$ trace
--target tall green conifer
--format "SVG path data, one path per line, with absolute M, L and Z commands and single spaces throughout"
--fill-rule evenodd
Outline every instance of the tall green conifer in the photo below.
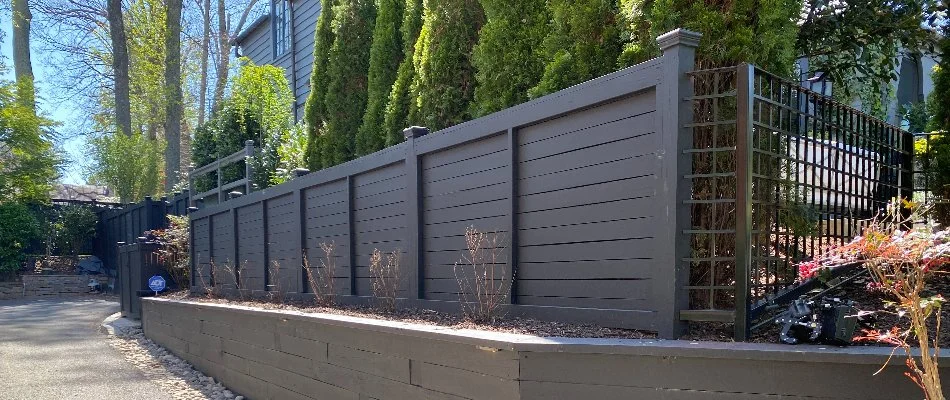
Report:
M 415 101 L 410 110 L 410 119 L 413 123 L 417 122 L 433 130 L 437 130 L 463 122 L 469 117 L 468 111 L 476 86 L 472 61 L 472 51 L 477 39 L 479 31 L 484 22 L 484 13 L 477 0 L 424 0 L 423 26 L 416 47 L 413 61 L 416 75 L 411 86 L 411 93 Z
M 472 111 L 473 116 L 485 115 L 528 100 L 528 90 L 538 83 L 544 70 L 544 62 L 541 46 L 548 31 L 549 13 L 544 0 L 524 0 L 520 1 L 500 0 L 481 0 L 480 2 L 485 11 L 487 21 L 479 34 L 479 40 L 474 50 L 473 62 L 476 70 L 477 86 L 475 90 Z
M 544 40 L 543 51 L 547 61 L 541 81 L 530 92 L 531 97 L 538 97 L 615 71 L 621 50 L 619 10 L 614 0 L 549 0 L 548 4 L 552 16 L 551 31 Z
M 396 79 L 390 91 L 384 114 L 384 121 L 382 129 L 384 133 L 387 147 L 396 144 L 403 140 L 402 130 L 410 125 L 408 118 L 411 101 L 409 90 L 414 77 L 413 57 L 416 43 L 422 26 L 423 0 L 405 0 L 405 9 L 400 29 L 403 57 L 398 69 Z
M 334 38 L 332 25 L 333 17 L 333 7 L 336 0 L 323 0 L 315 31 L 315 36 L 313 70 L 311 76 L 311 89 L 306 103 L 304 119 L 306 123 L 308 136 L 307 147 L 305 154 L 305 161 L 309 169 L 316 170 L 322 168 L 323 163 L 321 157 L 321 140 L 319 133 L 325 119 L 325 101 L 329 78 L 327 68 L 330 48 L 333 44 Z
M 322 163 L 324 168 L 350 160 L 354 157 L 355 137 L 361 124 L 367 101 L 369 59 L 376 9 L 373 0 L 341 0 L 333 9 L 334 16 L 333 27 L 334 43 L 330 50 L 327 69 L 330 76 L 325 99 L 325 122 L 319 135 L 323 136 Z
M 403 17 L 403 9 L 405 5 L 405 0 L 379 0 L 379 8 L 373 33 L 373 40 L 370 52 L 370 59 L 367 107 L 356 140 L 356 151 L 357 155 L 369 154 L 385 147 L 388 134 L 383 128 L 385 110 L 393 84 L 396 79 L 397 71 L 403 58 L 403 49 L 399 30 Z

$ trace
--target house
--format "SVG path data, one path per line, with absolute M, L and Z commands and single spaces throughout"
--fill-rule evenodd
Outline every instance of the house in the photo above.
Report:
M 318 0 L 270 0 L 269 10 L 251 24 L 235 39 L 238 56 L 246 56 L 257 64 L 272 64 L 283 68 L 295 96 L 294 115 L 297 122 L 303 117 L 305 104 L 310 88 L 310 76 L 312 72 L 315 27 L 323 4 Z M 937 62 L 932 56 L 917 54 L 902 55 L 898 63 L 898 79 L 892 83 L 892 92 L 886 122 L 907 128 L 899 112 L 901 106 L 924 101 L 933 89 L 931 70 Z M 798 61 L 802 86 L 826 95 L 832 95 L 832 84 L 810 77 L 807 58 Z M 853 106 L 861 109 L 861 103 L 856 101 Z
M 310 78 L 313 62 L 314 37 L 317 20 L 322 8 L 322 2 L 318 0 L 270 0 L 269 10 L 254 21 L 235 38 L 237 57 L 246 56 L 259 65 L 268 64 L 278 66 L 285 70 L 285 74 L 295 97 L 293 112 L 297 121 L 303 118 L 305 105 L 310 89 Z

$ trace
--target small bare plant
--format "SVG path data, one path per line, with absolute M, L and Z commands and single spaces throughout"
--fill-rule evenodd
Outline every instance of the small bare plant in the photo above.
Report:
M 196 270 L 198 277 L 198 283 L 207 298 L 212 298 L 215 294 L 215 287 L 210 283 L 210 279 L 205 279 L 204 271 L 203 267 L 199 266 Z M 209 264 L 209 270 L 211 271 L 211 275 L 213 275 L 213 270 L 215 266 L 214 262 L 212 259 Z
M 283 292 L 281 291 L 280 282 L 280 276 L 281 264 L 276 260 L 271 262 L 269 270 L 270 277 L 269 278 L 270 283 L 267 287 L 269 296 L 271 300 L 281 304 L 284 302 Z
M 466 318 L 475 322 L 490 323 L 495 321 L 502 316 L 502 306 L 510 295 L 511 285 L 511 280 L 508 275 L 508 261 L 504 256 L 507 246 L 503 236 L 497 232 L 480 232 L 473 225 L 465 230 L 466 250 L 462 257 L 454 266 L 454 272 L 459 288 L 460 302 L 463 314 Z
M 246 264 L 244 265 L 239 264 L 233 265 L 230 261 L 223 265 L 224 270 L 232 277 L 232 283 L 228 286 L 232 285 L 236 291 L 238 297 L 241 301 L 245 300 L 243 290 L 244 286 L 242 280 L 244 275 L 242 272 Z
M 336 245 L 332 242 L 328 243 L 320 243 L 320 247 L 324 254 L 320 261 L 321 267 L 311 267 L 306 252 L 303 255 L 303 265 L 306 272 L 311 289 L 315 296 L 316 303 L 320 305 L 328 306 L 333 304 L 335 292 L 335 277 L 336 263 L 334 254 Z
M 380 307 L 387 311 L 393 311 L 396 307 L 396 301 L 397 293 L 400 277 L 400 250 L 396 249 L 389 253 L 383 254 L 379 249 L 374 249 L 370 259 L 370 273 L 372 277 L 372 287 L 374 296 L 379 301 Z

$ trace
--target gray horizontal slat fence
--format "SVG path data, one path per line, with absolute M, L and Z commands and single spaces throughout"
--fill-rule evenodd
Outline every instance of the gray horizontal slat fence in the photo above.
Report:
M 453 267 L 466 250 L 465 229 L 469 226 L 504 237 L 505 250 L 493 266 L 496 277 L 514 280 L 507 306 L 508 314 L 660 331 L 663 336 L 676 336 L 682 326 L 677 315 L 681 302 L 682 271 L 676 270 L 685 215 L 675 201 L 682 151 L 679 139 L 691 113 L 682 98 L 693 90 L 685 72 L 691 70 L 698 34 L 677 30 L 665 36 L 663 56 L 523 104 L 428 135 L 408 134 L 405 142 L 361 158 L 193 212 L 194 268 L 204 273 L 212 263 L 235 262 L 242 264 L 241 284 L 245 289 L 311 293 L 301 260 L 304 254 L 308 265 L 318 267 L 325 258 L 319 244 L 332 243 L 338 294 L 347 302 L 372 302 L 372 279 L 368 262 L 373 250 L 401 252 L 400 304 L 444 310 L 459 310 L 460 286 Z M 267 272 L 275 262 L 281 264 L 278 275 Z
M 94 254 L 101 259 L 107 269 L 115 271 L 118 267 L 118 243 L 136 243 L 138 237 L 142 236 L 145 231 L 166 228 L 168 224 L 167 215 L 183 216 L 188 214 L 189 191 L 174 194 L 171 198 L 162 198 L 156 201 L 147 196 L 142 202 L 126 205 L 122 208 L 100 211 L 98 217 Z

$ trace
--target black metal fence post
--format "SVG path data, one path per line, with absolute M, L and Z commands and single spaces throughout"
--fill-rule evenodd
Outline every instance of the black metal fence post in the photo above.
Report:
M 742 342 L 748 337 L 749 331 L 748 317 L 749 303 L 748 299 L 750 274 L 752 259 L 752 211 L 753 133 L 753 89 L 755 73 L 754 66 L 750 64 L 742 64 L 738 67 L 737 76 L 736 166 L 736 221 L 735 312 L 734 339 Z

